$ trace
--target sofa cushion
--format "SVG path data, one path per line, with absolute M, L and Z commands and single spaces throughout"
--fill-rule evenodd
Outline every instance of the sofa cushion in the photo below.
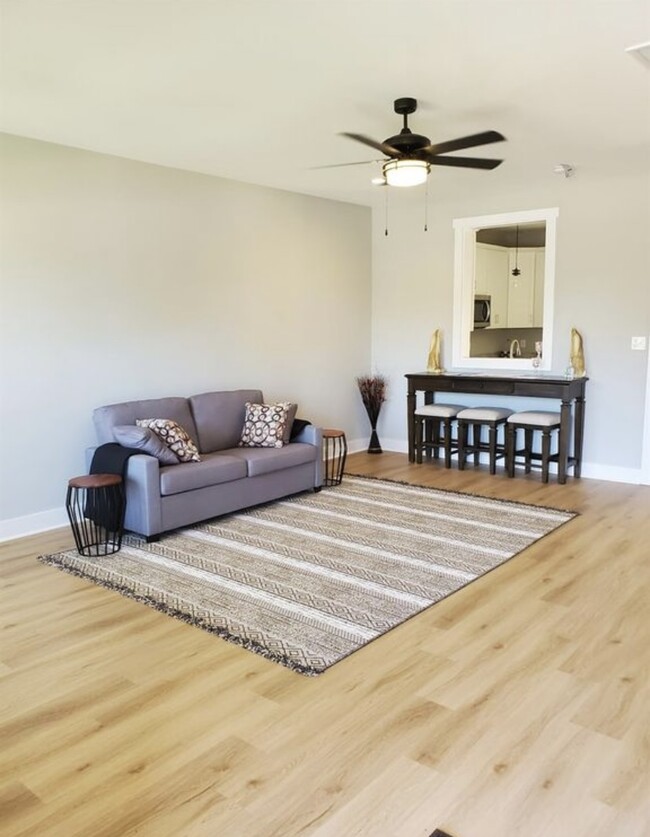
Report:
M 199 462 L 200 458 L 197 447 L 182 426 L 170 419 L 148 418 L 136 420 L 137 426 L 151 429 L 169 449 L 173 451 L 181 462 Z
M 236 446 L 240 438 L 245 416 L 247 401 L 262 401 L 262 393 L 258 390 L 235 390 L 229 391 L 204 393 L 190 397 L 189 402 L 197 430 L 200 453 L 204 453 L 222 450 Z
M 225 453 L 246 463 L 248 476 L 253 477 L 312 462 L 318 457 L 319 449 L 313 445 L 302 443 L 292 443 L 280 448 L 258 448 L 240 447 L 229 449 Z
M 281 402 L 271 405 L 247 402 L 245 418 L 239 446 L 248 447 L 262 447 L 281 448 L 285 443 L 285 437 L 288 419 L 289 409 L 292 405 L 288 402 Z
M 99 444 L 114 442 L 113 428 L 117 425 L 135 425 L 137 419 L 152 417 L 168 418 L 175 421 L 184 428 L 195 443 L 198 441 L 197 432 L 190 408 L 189 399 L 178 397 L 133 401 L 104 406 L 94 410 L 93 419 Z
M 156 457 L 162 465 L 177 465 L 180 461 L 177 456 L 150 428 L 133 425 L 118 425 L 113 428 L 114 438 L 116 442 L 125 447 L 139 450 L 143 453 Z
M 200 462 L 188 462 L 173 466 L 165 466 L 160 469 L 160 491 L 163 496 L 170 495 L 245 478 L 247 474 L 246 464 L 243 460 L 220 453 L 205 454 Z

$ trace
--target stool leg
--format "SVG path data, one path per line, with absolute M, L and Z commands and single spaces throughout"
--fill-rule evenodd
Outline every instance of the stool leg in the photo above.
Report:
M 514 425 L 506 425 L 506 464 L 508 476 L 512 478 L 514 477 L 515 467 L 516 431 Z
M 462 421 L 458 421 L 458 466 L 459 470 L 464 470 L 466 453 L 467 431 L 467 424 Z
M 525 473 L 528 474 L 531 472 L 531 457 L 533 441 L 533 430 L 529 428 L 525 428 L 524 432 L 525 438 Z
M 433 419 L 427 418 L 426 420 L 422 418 L 423 424 L 423 436 L 425 444 L 423 450 L 426 456 L 427 461 L 431 461 L 432 451 L 431 447 L 433 440 Z
M 415 440 L 416 462 L 418 464 L 422 464 L 423 429 L 423 417 L 416 415 L 415 418 Z
M 436 419 L 432 422 L 433 426 L 433 437 L 432 441 L 433 445 L 433 457 L 438 460 L 440 456 L 441 436 L 441 420 Z
M 549 477 L 549 464 L 550 448 L 551 436 L 549 428 L 544 428 L 542 434 L 542 483 L 548 483 Z
M 491 424 L 489 427 L 489 466 L 490 474 L 493 475 L 496 473 L 496 466 L 497 428 L 496 424 Z
M 474 452 L 474 467 L 478 466 L 480 462 L 480 448 L 482 425 L 478 424 L 474 424 L 472 427 L 472 444 Z
M 452 443 L 451 436 L 451 418 L 446 418 L 443 425 L 444 433 L 444 443 L 445 465 L 446 470 L 451 468 L 451 447 Z

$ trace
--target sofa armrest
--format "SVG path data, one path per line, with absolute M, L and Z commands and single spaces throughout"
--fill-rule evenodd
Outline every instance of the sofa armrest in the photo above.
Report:
M 140 454 L 129 457 L 127 468 L 126 479 L 126 503 L 125 528 L 132 531 L 148 536 L 157 534 L 162 531 L 162 514 L 160 488 L 160 465 L 158 459 L 152 456 Z
M 318 447 L 322 447 L 322 428 L 311 425 L 307 425 L 296 437 L 292 439 L 292 443 L 297 442 L 310 444 Z
M 126 498 L 125 529 L 147 536 L 157 534 L 162 531 L 162 517 L 160 487 L 159 462 L 155 457 L 143 454 L 135 454 L 128 459 L 125 483 Z M 89 471 L 95 448 L 87 448 L 86 453 L 86 464 Z
M 322 428 L 311 425 L 307 425 L 292 441 L 292 443 L 300 442 L 312 445 L 318 449 L 318 452 L 314 464 L 314 487 L 319 488 L 322 484 Z

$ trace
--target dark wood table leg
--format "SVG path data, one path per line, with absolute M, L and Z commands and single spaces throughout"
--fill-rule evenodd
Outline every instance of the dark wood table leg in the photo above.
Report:
M 571 408 L 571 399 L 566 400 L 562 400 L 559 439 L 558 462 L 558 482 L 565 485 L 567 474 L 568 450 L 570 430 Z
M 580 479 L 582 462 L 584 431 L 585 403 L 585 397 L 577 397 L 575 401 L 574 430 L 574 456 L 575 460 L 574 469 L 574 476 Z
M 416 398 L 416 392 L 409 389 L 407 396 L 408 447 L 408 459 L 411 463 L 415 462 L 415 420 Z

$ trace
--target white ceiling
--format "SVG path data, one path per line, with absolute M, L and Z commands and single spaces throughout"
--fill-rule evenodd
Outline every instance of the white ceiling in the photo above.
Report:
M 381 140 L 399 131 L 401 121 L 392 111 L 393 98 L 412 95 L 421 103 L 410 125 L 436 142 L 492 128 L 505 134 L 509 142 L 460 153 L 505 158 L 504 165 L 492 172 L 437 167 L 432 174 L 439 182 L 466 184 L 472 178 L 491 178 L 496 185 L 503 176 L 535 177 L 562 161 L 573 164 L 577 170 L 647 171 L 650 139 L 650 70 L 624 50 L 650 38 L 650 0 L 231 0 L 2 0 L 2 131 L 122 156 L 367 205 L 377 201 L 383 189 L 369 185 L 378 165 L 314 170 L 309 167 L 371 159 L 378 154 L 338 135 L 340 131 L 364 133 Z

